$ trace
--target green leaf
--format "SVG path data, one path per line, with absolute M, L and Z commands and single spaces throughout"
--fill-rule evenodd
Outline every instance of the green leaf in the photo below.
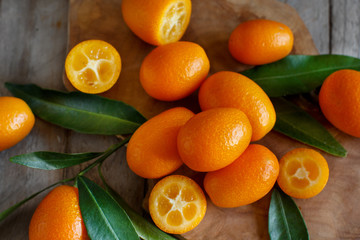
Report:
M 292 198 L 288 196 L 280 190 L 274 188 L 272 193 L 268 217 L 268 223 L 270 239 L 273 240 L 305 240 L 309 239 L 309 236 L 306 225 L 300 211 L 295 203 Z
M 52 170 L 65 168 L 76 165 L 80 164 L 98 157 L 104 153 L 100 152 L 79 153 L 73 154 L 69 154 L 53 152 L 46 152 L 42 151 L 40 152 L 35 152 L 27 154 L 19 155 L 10 158 L 10 161 L 19 164 L 29 167 L 34 168 L 46 170 Z
M 129 134 L 134 132 L 146 119 L 132 107 L 120 101 L 113 100 L 96 95 L 87 94 L 79 92 L 75 92 L 65 93 L 52 90 L 43 89 L 33 84 L 27 85 L 21 85 L 10 83 L 4 84 L 14 96 L 21 98 L 28 104 L 36 116 L 59 126 L 83 133 L 92 134 L 110 135 Z
M 127 214 L 113 198 L 106 191 L 90 180 L 82 176 L 78 178 L 79 199 L 80 209 L 88 234 L 91 239 L 114 240 L 126 240 L 139 239 L 137 234 Z
M 272 98 L 271 100 L 275 108 L 276 114 L 276 123 L 273 129 L 284 134 L 292 138 L 301 142 L 322 150 L 333 155 L 343 157 L 347 156 L 347 152 L 344 148 L 326 129 L 326 128 L 317 121 L 306 112 L 296 105 L 282 98 Z
M 116 191 L 111 188 L 107 183 L 102 175 L 100 165 L 99 167 L 99 174 L 106 188 L 107 192 L 109 192 L 124 210 L 125 210 L 129 217 L 136 231 L 139 236 L 140 237 L 145 240 L 175 240 L 177 239 L 169 235 L 162 231 L 153 224 L 149 222 L 133 210 L 131 208 Z
M 255 67 L 249 70 L 240 73 L 255 81 L 270 97 L 276 97 L 303 93 L 307 93 L 320 86 L 328 75 L 338 70 L 345 69 L 349 69 L 360 70 L 360 59 L 348 56 L 338 55 L 317 55 L 313 56 L 303 55 L 290 55 L 285 58 L 277 62 Z

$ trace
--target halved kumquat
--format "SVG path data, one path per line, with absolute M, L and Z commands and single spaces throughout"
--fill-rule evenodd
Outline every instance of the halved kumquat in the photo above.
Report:
M 158 0 L 154 1 L 144 0 L 122 0 L 122 12 L 124 20 L 133 33 L 146 42 L 153 45 L 162 45 L 180 40 L 189 24 L 191 13 L 191 0 Z
M 73 48 L 70 51 L 66 58 L 65 65 L 65 70 L 67 77 L 73 86 L 78 90 L 82 92 L 94 94 L 101 93 L 107 91 L 115 84 L 119 77 L 121 70 L 121 59 L 119 54 L 115 48 L 110 44 L 101 40 L 88 40 L 80 43 Z
M 163 179 L 157 183 L 151 192 L 149 200 L 149 208 L 151 216 L 155 224 L 162 230 L 168 233 L 175 234 L 180 234 L 191 230 L 199 224 L 203 218 L 206 212 L 207 204 L 205 196 L 199 185 L 194 181 L 186 176 L 178 175 L 172 175 Z
M 315 150 L 304 148 L 296 148 L 284 155 L 280 160 L 280 172 L 277 181 L 281 189 L 287 194 L 292 197 L 299 198 L 304 198 L 302 199 L 313 197 L 321 192 L 327 183 L 329 176 L 329 170 L 327 162 L 323 156 Z

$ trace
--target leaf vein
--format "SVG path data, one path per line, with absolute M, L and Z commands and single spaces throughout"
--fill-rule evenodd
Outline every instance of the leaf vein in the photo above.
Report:
M 284 122 L 294 129 L 298 131 L 306 136 L 311 138 L 317 141 L 324 146 L 325 146 L 331 149 L 336 150 L 338 149 L 334 146 L 335 147 L 325 144 L 322 143 L 321 139 L 317 138 L 316 136 L 310 135 L 305 131 L 301 129 L 296 127 L 296 125 L 291 123 L 290 121 L 287 121 L 283 119 L 281 120 Z
M 284 218 L 284 223 L 286 227 L 286 229 L 285 227 L 286 233 L 289 239 L 292 239 L 289 228 L 289 226 L 287 218 L 285 211 L 284 204 L 280 195 L 281 194 L 276 194 L 277 200 L 278 198 L 280 205 L 279 203 L 280 210 Z
M 255 81 L 260 81 L 272 79 L 282 79 L 291 77 L 295 77 L 304 75 L 308 74 L 324 72 L 337 70 L 342 69 L 345 67 L 348 68 L 360 68 L 360 65 L 356 64 L 357 65 L 348 65 L 339 67 L 327 68 L 326 68 L 322 70 L 316 70 L 304 72 L 297 73 L 285 75 L 281 76 L 281 75 L 272 76 L 268 76 L 256 78 L 251 79 Z
M 98 207 L 98 213 L 99 211 L 102 217 L 103 215 L 103 219 L 105 223 L 108 227 L 108 228 L 111 232 L 114 235 L 115 239 L 120 240 L 117 236 L 116 233 L 113 228 L 111 224 L 106 217 L 106 216 L 102 210 L 98 202 L 94 196 L 93 193 L 84 181 L 80 178 L 80 179 L 83 183 L 86 188 L 90 194 L 89 194 L 91 198 L 92 198 L 94 202 Z

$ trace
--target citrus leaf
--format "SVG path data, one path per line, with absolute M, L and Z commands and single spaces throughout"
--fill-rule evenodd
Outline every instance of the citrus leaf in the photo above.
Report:
M 78 178 L 79 199 L 80 209 L 88 234 L 91 239 L 114 240 L 126 240 L 139 239 L 139 238 L 128 216 L 124 210 L 120 206 L 108 193 L 99 186 L 90 180 L 82 176 Z
M 288 101 L 283 98 L 272 98 L 271 100 L 275 108 L 276 114 L 276 121 L 275 125 L 273 129 L 289 137 L 319 149 L 336 156 L 344 157 L 347 155 L 347 151 L 344 148 L 326 129 L 326 128 L 313 118 L 313 117 L 296 105 Z
M 47 170 L 52 170 L 65 168 L 80 164 L 98 157 L 104 153 L 100 152 L 93 152 L 85 153 L 67 154 L 63 153 L 40 151 L 42 152 L 36 152 L 20 155 L 15 156 L 10 158 L 10 161 L 19 164 L 32 168 Z
M 129 217 L 136 231 L 139 236 L 140 237 L 145 240 L 159 240 L 157 239 L 166 240 L 175 240 L 177 239 L 169 235 L 162 231 L 153 224 L 149 222 L 144 218 L 133 210 L 132 209 L 119 194 L 108 185 L 103 176 L 101 172 L 101 168 L 99 166 L 99 173 L 108 193 L 112 195 L 114 198 L 124 210 L 125 210 Z
M 279 61 L 253 68 L 240 73 L 255 81 L 270 97 L 277 97 L 310 92 L 321 85 L 327 76 L 338 70 L 345 69 L 349 69 L 360 70 L 360 59 L 348 56 L 338 55 L 317 55 L 313 56 L 305 55 L 290 55 Z
M 306 225 L 300 211 L 295 203 L 292 198 L 276 188 L 274 188 L 272 193 L 268 217 L 268 223 L 270 239 L 273 240 L 305 240 L 309 239 L 309 236 Z
M 110 135 L 127 134 L 133 133 L 146 119 L 132 107 L 120 101 L 113 100 L 96 95 L 87 94 L 79 92 L 75 92 L 65 93 L 57 91 L 43 89 L 33 84 L 25 85 L 20 85 L 6 82 L 5 86 L 13 95 L 22 99 L 28 104 L 36 116 L 59 126 L 83 133 L 92 134 Z

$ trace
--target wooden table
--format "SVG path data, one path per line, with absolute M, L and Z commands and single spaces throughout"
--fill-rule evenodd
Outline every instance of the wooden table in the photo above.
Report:
M 11 94 L 4 88 L 4 82 L 25 83 L 34 83 L 46 88 L 65 90 L 62 81 L 63 66 L 66 55 L 68 0 L 0 0 L 0 61 L 0 96 L 6 96 Z M 75 176 L 82 166 L 79 166 L 63 170 L 47 171 L 32 169 L 14 164 L 8 161 L 11 156 L 36 151 L 46 150 L 50 151 L 65 152 L 102 151 L 118 140 L 114 137 L 83 135 L 57 127 L 37 118 L 35 126 L 30 135 L 24 140 L 12 148 L 0 153 L 0 212 L 35 192 L 47 186 L 64 178 Z M 360 0 L 281 0 L 295 8 L 303 19 L 311 34 L 320 53 L 344 54 L 360 58 Z M 118 180 L 112 178 L 111 184 L 136 210 L 141 211 L 141 204 L 146 184 L 144 180 L 134 175 L 128 168 L 124 160 L 124 150 L 113 155 L 104 167 L 104 175 L 118 176 Z M 35 208 L 44 195 L 44 193 L 26 204 L 0 224 L 0 239 L 27 239 L 27 231 L 30 220 Z M 345 236 L 336 236 L 340 239 L 353 239 L 355 233 L 349 233 Z M 90 178 L 96 180 L 97 173 L 90 172 Z

